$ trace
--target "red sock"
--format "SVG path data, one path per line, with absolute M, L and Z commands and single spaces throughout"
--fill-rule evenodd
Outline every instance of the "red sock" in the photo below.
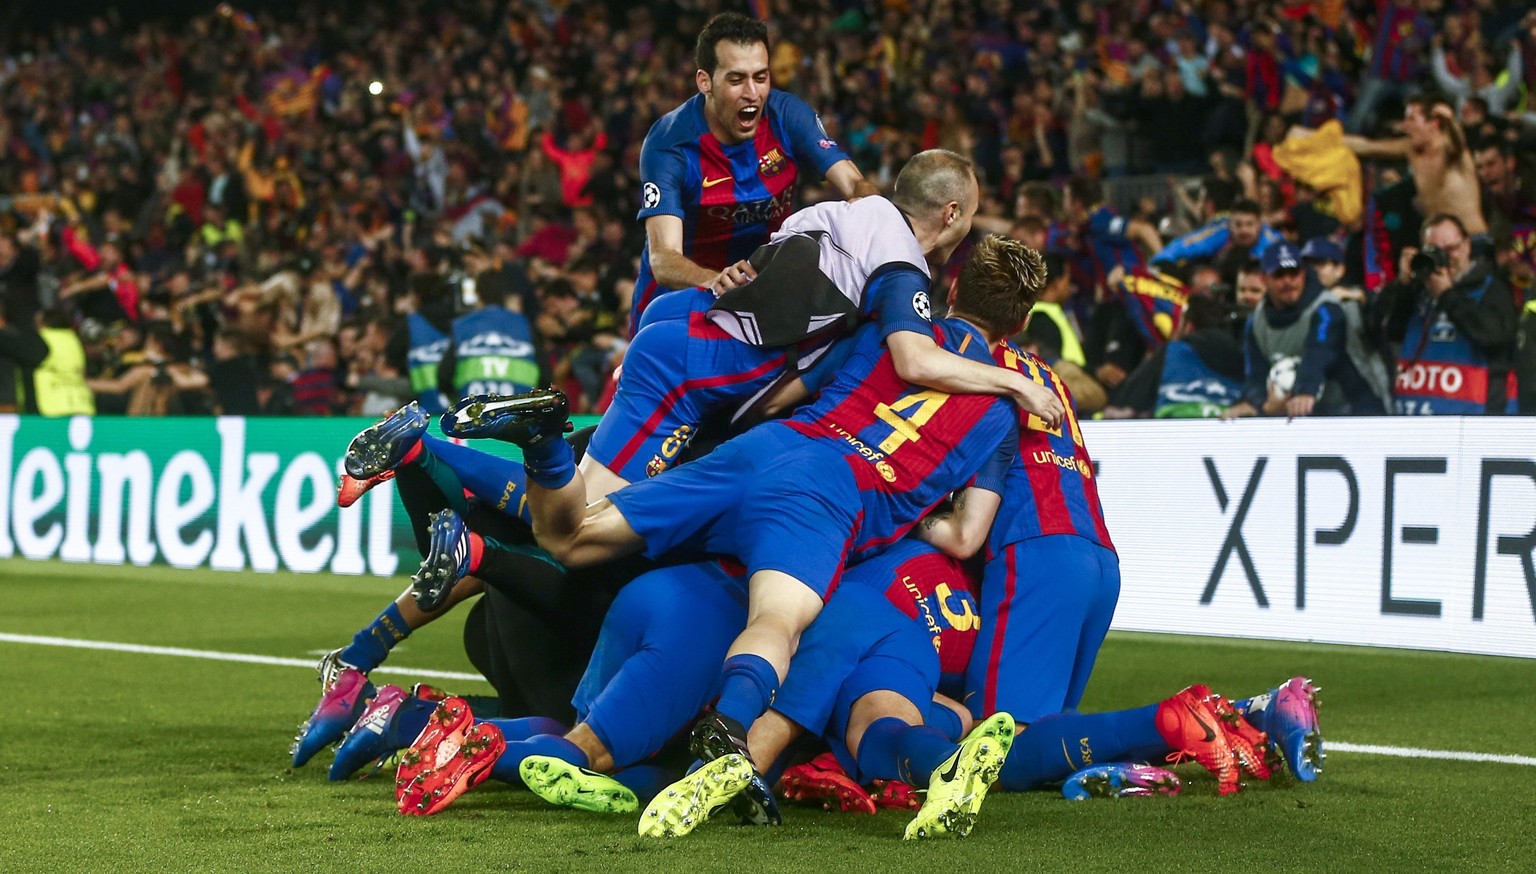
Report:
M 407 452 L 401 459 L 399 464 L 407 464 L 415 462 L 419 457 L 423 451 L 422 441 L 418 440 Z
M 469 565 L 469 573 L 473 574 L 477 572 L 483 557 L 484 547 L 484 540 L 482 536 L 473 532 L 468 532 L 467 535 L 469 546 L 470 560 Z

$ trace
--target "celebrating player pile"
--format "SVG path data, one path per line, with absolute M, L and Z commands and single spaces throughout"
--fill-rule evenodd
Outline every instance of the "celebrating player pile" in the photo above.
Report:
M 396 800 L 403 814 L 433 814 L 488 777 L 525 786 L 553 804 L 611 813 L 640 812 L 642 835 L 683 836 L 728 805 L 747 823 L 781 822 L 775 793 L 871 813 L 881 806 L 917 808 L 906 838 L 967 835 L 993 782 L 1014 791 L 1062 781 L 1068 797 L 1178 792 L 1172 773 L 1131 763 L 1193 758 L 1216 776 L 1221 794 L 1239 791 L 1240 772 L 1265 780 L 1282 761 L 1303 780 L 1314 779 L 1322 757 L 1313 686 L 1299 677 L 1252 699 L 1231 702 L 1198 684 L 1144 708 L 1099 715 L 1076 712 L 1119 594 L 1119 570 L 1069 391 L 1046 363 L 1009 345 L 1046 285 L 1039 252 L 992 235 L 975 244 L 940 318 L 930 316 L 933 275 L 969 233 L 979 193 L 969 161 L 948 151 L 920 152 L 901 170 L 889 199 L 876 195 L 798 99 L 769 90 L 766 33 L 759 23 L 731 13 L 714 18 L 699 37 L 699 94 L 655 125 L 641 156 L 647 246 L 635 311 L 638 325 L 612 407 L 589 437 L 567 439 L 568 403 L 559 390 L 466 397 L 441 417 L 444 434 L 517 443 L 521 465 L 426 436 L 427 418 L 413 403 L 358 435 L 348 449 L 341 503 L 392 477 L 417 529 L 424 558 L 411 589 L 322 664 L 323 697 L 295 744 L 295 765 L 340 739 L 333 780 L 398 753 Z M 409 631 L 482 591 L 465 641 L 500 695 L 483 702 L 368 683 L 367 675 Z M 798 162 L 824 176 L 852 202 L 822 204 L 785 217 Z M 962 562 L 985 549 L 979 581 Z

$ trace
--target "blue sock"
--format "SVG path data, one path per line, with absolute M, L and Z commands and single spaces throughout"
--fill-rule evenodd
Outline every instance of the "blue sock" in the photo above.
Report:
M 532 520 L 526 499 L 527 477 L 522 463 L 428 436 L 423 436 L 424 449 L 448 466 L 462 483 L 462 487 L 469 490 L 480 503 L 532 525 Z
M 1278 690 L 1272 689 L 1250 698 L 1231 702 L 1234 708 L 1246 718 L 1248 722 L 1263 731 L 1268 731 L 1267 723 L 1271 705 Z
M 636 765 L 624 769 L 612 775 L 615 779 L 634 793 L 641 804 L 646 804 L 674 780 L 676 776 L 675 771 L 652 765 Z
M 405 701 L 396 713 L 391 726 L 397 740 L 402 747 L 411 745 L 427 726 L 429 719 L 439 702 L 426 700 L 412 696 Z
M 539 734 L 520 741 L 508 743 L 505 750 L 492 766 L 491 777 L 501 781 L 521 785 L 522 781 L 519 770 L 522 761 L 528 757 L 538 755 L 554 757 L 582 767 L 588 766 L 588 759 L 577 745 L 560 736 L 545 734 Z
M 1002 771 L 1000 783 L 1008 791 L 1026 791 L 1043 784 L 1061 781 L 1076 771 L 1093 764 L 1130 761 L 1158 762 L 1171 751 L 1157 730 L 1155 717 L 1159 704 L 1135 709 L 1093 714 L 1069 712 L 1042 717 L 1017 734 Z
M 557 437 L 523 449 L 524 465 L 528 480 L 548 490 L 557 490 L 568 484 L 575 475 L 576 463 L 574 451 L 566 440 Z
M 728 657 L 724 663 L 720 698 L 715 709 L 721 714 L 735 720 L 746 729 L 768 709 L 780 683 L 776 671 L 764 658 L 748 653 Z
M 921 788 L 927 785 L 932 771 L 956 751 L 956 746 L 938 729 L 928 726 L 914 726 L 894 717 L 884 717 L 874 721 L 866 730 L 861 740 L 856 756 L 860 783 L 875 779 L 896 779 Z
M 925 716 L 925 724 L 938 730 L 953 742 L 958 744 L 965 735 L 964 724 L 958 713 L 949 707 L 934 701 L 930 701 Z
M 390 649 L 400 641 L 408 637 L 411 631 L 395 603 L 391 604 L 369 624 L 355 634 L 352 643 L 342 650 L 339 657 L 341 661 L 365 673 L 370 672 L 385 660 Z
M 568 726 L 555 719 L 544 717 L 524 717 L 522 718 L 493 718 L 478 720 L 495 725 L 502 733 L 504 739 L 509 743 L 526 740 L 537 735 L 553 735 L 561 738 L 570 730 Z

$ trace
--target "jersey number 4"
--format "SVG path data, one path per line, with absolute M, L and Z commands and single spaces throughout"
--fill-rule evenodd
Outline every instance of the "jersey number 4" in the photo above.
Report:
M 925 390 L 905 395 L 892 405 L 876 404 L 875 415 L 894 430 L 880 445 L 878 449 L 887 454 L 892 453 L 908 441 L 920 440 L 920 430 L 936 413 L 950 397 L 947 393 L 931 390 Z M 900 414 L 915 407 L 910 416 L 904 417 Z

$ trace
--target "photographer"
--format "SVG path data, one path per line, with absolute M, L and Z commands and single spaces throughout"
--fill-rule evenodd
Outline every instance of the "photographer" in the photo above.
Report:
M 1437 214 L 1422 226 L 1422 249 L 1404 249 L 1401 274 L 1409 278 L 1384 286 L 1377 304 L 1385 340 L 1396 350 L 1397 364 L 1394 403 L 1398 414 L 1457 415 L 1506 413 L 1510 398 L 1509 383 L 1517 320 L 1511 289 L 1486 259 L 1472 259 L 1471 240 L 1461 220 L 1449 214 Z

